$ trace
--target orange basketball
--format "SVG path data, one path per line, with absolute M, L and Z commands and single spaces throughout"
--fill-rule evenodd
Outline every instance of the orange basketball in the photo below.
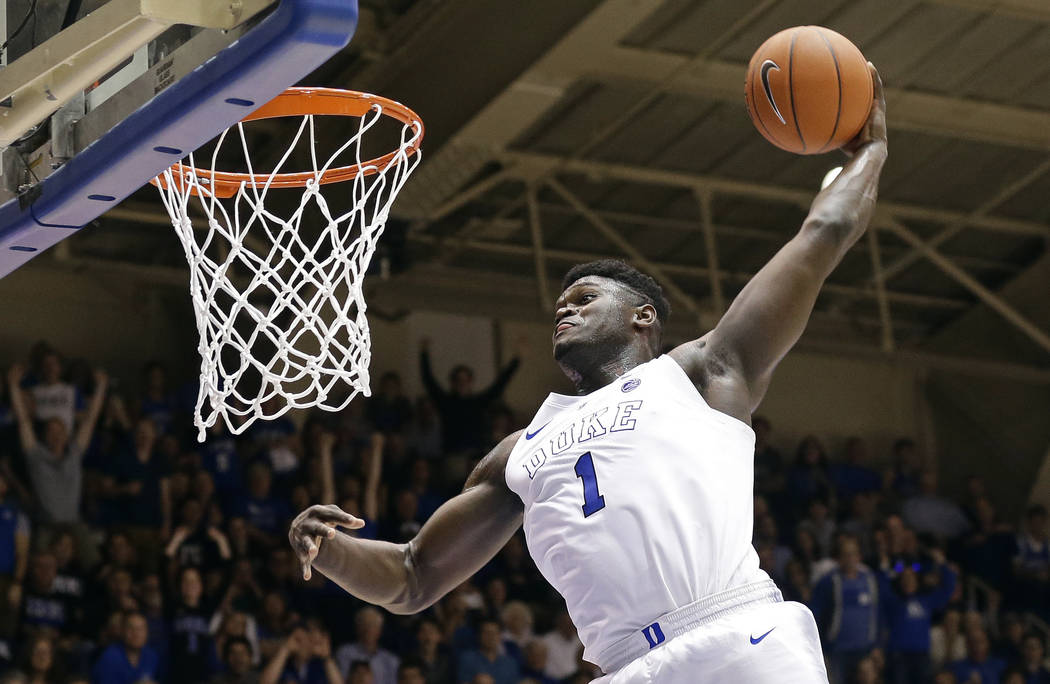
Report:
M 780 31 L 762 44 L 751 59 L 746 77 L 745 98 L 752 121 L 765 138 L 781 149 L 798 154 L 818 154 L 838 148 L 855 137 L 867 120 L 873 102 L 873 80 L 864 56 L 852 42 L 834 31 L 820 26 L 800 26 Z

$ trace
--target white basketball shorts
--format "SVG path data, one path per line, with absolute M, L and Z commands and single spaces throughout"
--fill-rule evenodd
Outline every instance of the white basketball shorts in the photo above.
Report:
M 805 605 L 794 602 L 758 603 L 698 626 L 664 642 L 615 671 L 596 680 L 593 684 L 828 684 L 815 618 Z

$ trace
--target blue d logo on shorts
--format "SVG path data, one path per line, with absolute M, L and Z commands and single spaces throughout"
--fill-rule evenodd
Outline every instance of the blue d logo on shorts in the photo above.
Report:
M 665 637 L 658 623 L 653 623 L 641 631 L 649 643 L 650 650 L 665 641 Z

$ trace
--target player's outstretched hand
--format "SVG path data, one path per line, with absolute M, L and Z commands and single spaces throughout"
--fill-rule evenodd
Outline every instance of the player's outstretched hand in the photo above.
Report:
M 877 70 L 872 63 L 868 61 L 868 66 L 871 72 L 874 85 L 874 96 L 872 108 L 867 121 L 855 138 L 841 148 L 850 158 L 862 147 L 873 142 L 887 143 L 886 106 L 885 97 L 882 82 Z
M 292 521 L 288 535 L 290 543 L 301 564 L 304 580 L 310 580 L 312 575 L 311 564 L 318 555 L 322 541 L 326 539 L 332 539 L 336 533 L 335 527 L 340 526 L 349 529 L 359 529 L 365 525 L 364 521 L 343 511 L 337 505 L 313 505 L 302 512 Z

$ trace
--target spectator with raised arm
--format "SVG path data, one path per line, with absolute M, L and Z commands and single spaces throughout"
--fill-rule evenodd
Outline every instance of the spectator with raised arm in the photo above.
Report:
M 72 439 L 63 419 L 56 417 L 45 421 L 42 441 L 38 440 L 24 395 L 19 386 L 24 375 L 24 368 L 19 364 L 12 366 L 8 374 L 8 387 L 18 426 L 19 439 L 36 496 L 45 521 L 50 524 L 67 523 L 76 536 L 81 557 L 93 556 L 88 530 L 80 521 L 80 506 L 82 490 L 83 468 L 82 460 L 93 438 L 94 430 L 104 403 L 108 380 L 106 373 L 101 370 L 96 370 L 94 391 L 85 414 Z
M 478 393 L 474 388 L 474 370 L 465 364 L 456 365 L 449 373 L 449 390 L 442 388 L 435 377 L 431 366 L 428 340 L 422 340 L 420 355 L 420 372 L 426 391 L 436 406 L 442 422 L 444 448 L 447 454 L 466 452 L 476 453 L 485 447 L 485 420 L 487 411 L 500 397 L 520 365 L 521 351 L 499 372 L 493 383 Z
M 84 419 L 70 441 L 70 432 L 64 418 L 54 417 L 45 420 L 42 442 L 38 440 L 24 395 L 19 386 L 25 371 L 19 363 L 10 368 L 8 376 L 8 387 L 19 430 L 20 443 L 27 462 L 34 490 L 48 522 L 71 523 L 78 521 L 82 475 L 82 458 L 90 444 L 103 403 L 108 379 L 103 370 L 96 371 L 94 392 Z
M 63 368 L 61 358 L 55 350 L 49 349 L 41 355 L 36 381 L 27 390 L 32 406 L 31 414 L 36 421 L 46 422 L 52 419 L 58 419 L 63 423 L 68 433 L 73 432 L 77 412 L 83 409 L 82 400 L 75 386 L 62 379 Z
M 912 567 L 905 567 L 898 576 L 897 586 L 893 585 L 885 572 L 880 572 L 880 602 L 885 613 L 889 636 L 886 648 L 889 662 L 889 681 L 893 684 L 909 684 L 913 682 L 925 682 L 931 677 L 930 638 L 933 616 L 946 607 L 955 589 L 957 574 L 947 564 L 943 551 L 936 549 L 930 552 L 939 574 L 939 581 L 934 591 L 920 592 L 919 574 Z
M 183 501 L 180 525 L 174 531 L 164 551 L 164 555 L 168 560 L 168 578 L 173 581 L 178 568 L 191 567 L 196 568 L 203 574 L 223 570 L 232 559 L 232 552 L 227 537 L 218 527 L 211 525 L 205 517 L 200 501 L 191 497 Z

